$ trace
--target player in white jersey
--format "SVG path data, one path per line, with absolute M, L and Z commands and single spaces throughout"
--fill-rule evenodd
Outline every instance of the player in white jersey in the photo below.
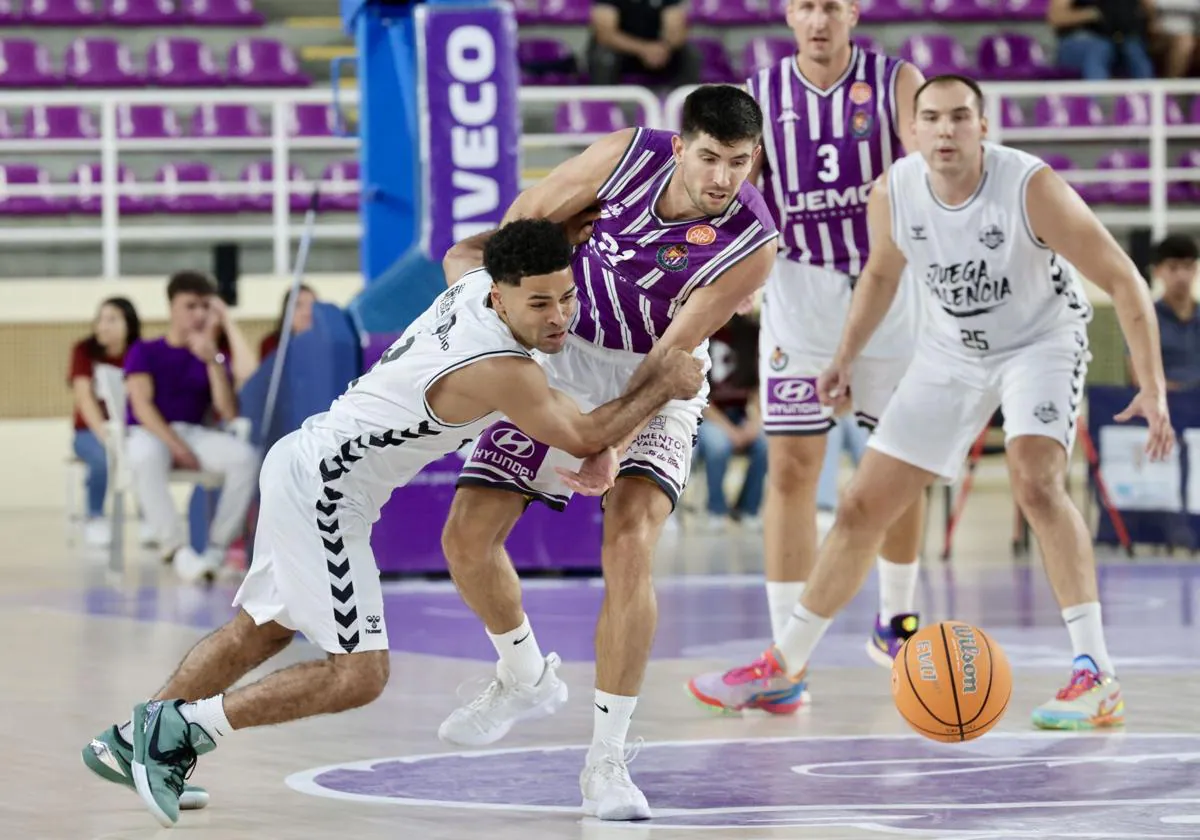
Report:
M 104 779 L 134 787 L 159 823 L 169 828 L 177 821 L 186 778 L 198 758 L 236 730 L 347 710 L 374 701 L 382 691 L 389 675 L 388 636 L 378 572 L 370 544 L 371 526 L 393 491 L 433 461 L 462 447 L 502 414 L 527 433 L 583 458 L 611 446 L 645 422 L 665 400 L 693 398 L 704 382 L 703 364 L 682 349 L 648 357 L 637 388 L 585 415 L 564 393 L 551 389 L 536 355 L 561 352 L 576 305 L 570 245 L 561 225 L 545 220 L 525 220 L 506 227 L 489 242 L 482 269 L 471 273 L 439 296 L 368 372 L 353 382 L 331 407 L 276 443 L 265 458 L 260 479 L 262 497 L 251 568 L 235 599 L 236 617 L 195 646 L 154 700 L 136 705 L 130 723 L 104 731 L 83 750 L 84 762 Z M 224 694 L 227 688 L 288 645 L 298 631 L 329 656 L 280 670 L 249 686 Z M 565 702 L 565 690 L 547 702 Z
M 861 587 L 887 526 L 935 479 L 956 477 L 971 445 L 998 407 L 1003 410 L 1010 477 L 1014 496 L 1040 542 L 1047 574 L 1065 620 L 1075 655 L 1069 684 L 1033 712 L 1033 724 L 1043 728 L 1082 729 L 1123 724 L 1124 704 L 1103 634 L 1092 543 L 1085 522 L 1065 490 L 1065 473 L 1074 439 L 1088 355 L 1086 326 L 1092 314 L 1074 267 L 1111 296 L 1137 372 L 1140 392 L 1116 420 L 1144 417 L 1148 423 L 1147 456 L 1163 459 L 1174 446 L 1154 311 L 1148 289 L 1131 261 L 1070 186 L 1037 157 L 987 142 L 980 87 L 962 76 L 931 78 L 916 96 L 916 139 L 919 151 L 896 164 L 874 188 L 869 205 L 873 249 L 833 363 L 818 382 L 823 401 L 834 405 L 844 400 L 860 353 L 887 310 L 907 264 L 923 286 L 926 319 L 914 360 L 894 394 L 852 482 L 806 588 L 780 640 L 758 663 L 763 684 L 783 685 L 802 678 L 813 650 L 833 618 Z
M 859 274 L 870 252 L 865 197 L 876 178 L 905 153 L 905 142 L 911 143 L 913 93 L 925 79 L 913 64 L 856 46 L 850 38 L 860 12 L 857 0 L 788 0 L 786 14 L 798 51 L 750 76 L 746 86 L 764 110 L 764 154 L 760 156 L 763 195 L 779 229 L 781 246 L 763 297 L 759 354 L 760 412 L 769 447 L 768 489 L 764 514 L 764 551 L 767 603 L 773 637 L 777 641 L 815 563 L 819 538 L 817 493 L 829 432 L 837 421 L 873 429 L 912 356 L 918 327 L 919 301 L 914 283 L 905 282 L 857 366 L 851 391 L 854 414 L 838 418 L 816 398 L 816 379 L 833 357 Z M 888 667 L 900 646 L 919 626 L 914 604 L 924 512 L 923 496 L 890 528 L 879 555 L 880 605 L 866 649 L 875 661 Z M 707 706 L 732 711 L 754 708 L 774 714 L 795 713 L 810 696 L 804 683 L 782 692 L 757 692 L 754 671 L 741 667 L 698 675 L 687 683 L 691 696 Z

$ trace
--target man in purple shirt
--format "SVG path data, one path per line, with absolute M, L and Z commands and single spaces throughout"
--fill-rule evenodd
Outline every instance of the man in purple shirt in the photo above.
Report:
M 238 409 L 227 359 L 211 337 L 209 305 L 216 291 L 211 281 L 202 273 L 187 271 L 175 274 L 168 283 L 169 327 L 165 337 L 135 343 L 126 354 L 125 369 L 129 406 L 128 456 L 137 494 L 145 519 L 181 577 L 191 582 L 213 574 L 220 567 L 227 547 L 238 533 L 251 500 L 258 473 L 258 454 L 246 441 L 204 425 L 208 418 L 226 422 L 236 417 Z M 210 531 L 210 544 L 202 556 L 186 545 L 185 526 L 168 490 L 168 475 L 172 468 L 223 473 L 224 483 Z

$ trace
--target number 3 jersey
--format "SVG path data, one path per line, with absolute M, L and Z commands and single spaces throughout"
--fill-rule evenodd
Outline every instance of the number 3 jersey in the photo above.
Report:
M 326 492 L 333 491 L 339 505 L 352 507 L 372 523 L 395 488 L 406 483 L 426 465 L 462 447 L 502 416 L 492 412 L 466 424 L 445 423 L 434 413 L 426 397 L 429 388 L 447 374 L 486 359 L 508 356 L 538 361 L 533 353 L 521 345 L 488 302 L 493 279 L 482 269 L 470 272 L 436 298 L 431 306 L 408 327 L 371 369 L 354 381 L 326 412 L 309 417 L 301 427 L 298 446 L 315 461 Z
M 578 248 L 572 263 L 580 304 L 570 332 L 600 347 L 646 354 L 693 292 L 709 283 L 778 235 L 758 188 L 745 181 L 723 214 L 668 222 L 659 217 L 656 206 L 677 168 L 672 146 L 674 132 L 639 128 L 618 164 L 596 195 L 601 209 L 590 239 Z
M 924 290 L 926 325 L 921 336 L 948 352 L 973 357 L 993 355 L 1028 345 L 1060 327 L 1087 324 L 1093 312 L 1074 268 L 1034 235 L 1026 209 L 1027 183 L 1046 163 L 1030 154 L 996 144 L 984 143 L 984 173 L 975 193 L 959 206 L 948 206 L 935 196 L 929 180 L 929 166 L 921 154 L 912 154 L 894 164 L 888 175 L 893 239 L 906 258 L 911 276 Z

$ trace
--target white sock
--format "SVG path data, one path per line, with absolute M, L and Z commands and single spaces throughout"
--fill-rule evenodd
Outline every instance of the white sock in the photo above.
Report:
M 593 739 L 588 758 L 605 754 L 623 756 L 628 731 L 637 700 L 637 696 L 623 696 L 611 694 L 597 689 L 595 693 L 594 710 L 594 726 Z
M 132 721 L 127 721 L 119 726 L 119 734 L 127 743 L 132 744 L 133 742 L 132 725 Z
M 223 705 L 223 694 L 213 697 L 181 705 L 179 711 L 182 717 L 189 722 L 201 726 L 215 741 L 232 733 L 233 729 L 226 717 Z
M 777 647 L 783 658 L 789 676 L 793 678 L 805 668 L 815 648 L 832 622 L 832 618 L 823 618 L 812 613 L 801 604 L 797 604 L 782 634 Z
M 880 556 L 878 560 L 880 595 L 880 619 L 882 624 L 887 625 L 894 616 L 915 612 L 915 593 L 919 568 L 919 563 L 901 564 L 892 562 Z
M 1070 636 L 1075 657 L 1086 655 L 1092 659 L 1102 672 L 1115 675 L 1115 669 L 1107 650 L 1101 617 L 1101 606 L 1099 602 L 1089 602 L 1064 609 L 1062 615 Z
M 797 606 L 805 588 L 805 582 L 779 582 L 767 580 L 766 587 L 773 641 L 778 644 L 781 638 L 783 630 L 791 616 L 793 609 Z
M 525 685 L 535 685 L 540 681 L 545 669 L 545 660 L 534 635 L 527 616 L 523 616 L 521 624 L 515 629 L 501 634 L 492 634 L 489 630 L 488 635 L 501 661 L 516 678 L 519 683 Z

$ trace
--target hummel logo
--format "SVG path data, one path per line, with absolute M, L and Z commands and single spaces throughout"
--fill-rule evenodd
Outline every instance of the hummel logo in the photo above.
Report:
M 376 634 L 381 634 L 381 630 L 379 626 L 381 621 L 381 617 L 377 615 L 368 615 L 366 618 L 369 628 L 365 631 L 369 635 Z
M 597 703 L 596 706 L 599 710 L 608 715 L 610 709 L 605 705 L 601 705 Z
M 527 639 L 528 639 L 531 634 L 531 632 L 527 633 L 519 639 L 513 641 L 514 646 L 520 644 Z

